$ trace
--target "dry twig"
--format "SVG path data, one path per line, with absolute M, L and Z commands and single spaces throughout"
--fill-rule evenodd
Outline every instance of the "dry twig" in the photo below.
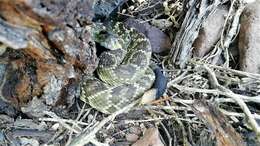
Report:
M 245 114 L 246 117 L 248 121 L 251 125 L 253 129 L 253 130 L 256 134 L 258 141 L 260 141 L 260 128 L 253 116 L 249 109 L 243 100 L 241 100 L 245 97 L 242 95 L 236 94 L 234 93 L 230 90 L 224 87 L 219 84 L 215 74 L 210 68 L 205 65 L 202 66 L 207 70 L 207 71 L 212 82 L 211 82 L 213 86 L 222 92 L 222 94 L 233 99 L 240 107 Z
M 111 121 L 118 115 L 122 113 L 126 112 L 135 105 L 139 103 L 140 100 L 137 100 L 133 102 L 124 108 L 110 115 L 104 119 L 89 132 L 90 131 L 86 131 L 82 133 L 72 140 L 70 144 L 68 145 L 71 146 L 84 146 L 84 145 L 89 143 L 94 138 L 96 133 L 106 124 L 110 121 Z

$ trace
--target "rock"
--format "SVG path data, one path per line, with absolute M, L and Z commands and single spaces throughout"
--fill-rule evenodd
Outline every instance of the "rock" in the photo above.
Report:
M 127 134 L 126 135 L 126 140 L 129 142 L 134 142 L 138 140 L 139 136 L 135 134 L 129 134 L 131 133 Z
M 1 96 L 4 98 L 2 99 L 17 108 L 19 104 L 23 104 L 29 100 L 31 95 L 36 95 L 38 91 L 31 88 L 32 87 L 31 85 L 35 83 L 34 77 L 36 77 L 29 71 L 32 71 L 30 67 L 27 68 L 26 65 L 31 65 L 29 57 L 27 58 L 22 59 L 22 54 L 14 52 L 12 52 L 16 57 L 16 59 L 7 61 L 7 66 L 5 70 L 5 73 L 2 80 L 0 88 L 1 92 Z M 5 55 L 8 55 L 10 59 L 14 57 L 15 56 L 10 55 L 10 52 Z
M 0 18 L 0 42 L 1 42 L 7 46 L 8 46 L 14 49 L 19 49 L 29 47 L 30 43 L 33 44 L 35 44 L 35 40 L 37 40 L 36 42 L 40 41 L 36 39 L 41 38 L 37 32 L 32 30 L 33 29 L 20 28 L 14 25 L 9 22 L 4 21 L 2 18 Z M 45 48 L 43 47 L 42 46 L 44 41 L 42 38 L 40 45 L 38 44 L 37 48 L 42 47 L 41 49 Z M 48 55 L 50 54 L 46 54 L 46 56 Z M 31 38 L 31 39 L 29 38 L 30 36 Z M 33 37 L 34 39 L 34 40 L 32 39 Z M 1 17 L 1 13 L 0 14 Z M 46 48 L 48 48 L 47 46 Z M 0 10 L 1 11 L 1 8 Z
M 50 106 L 49 108 L 46 104 L 44 104 L 43 100 L 39 99 L 36 97 L 35 97 L 25 106 L 21 107 L 21 111 L 31 117 L 42 117 L 46 114 L 43 112 L 48 111 L 50 110 Z
M 7 65 L 4 74 L 0 73 L 0 80 L 4 78 L 0 88 L 1 97 L 20 111 L 22 106 L 24 112 L 31 116 L 40 116 L 43 109 L 49 110 L 49 106 L 65 105 L 69 107 L 73 104 L 75 97 L 79 94 L 76 90 L 79 84 L 80 79 L 84 73 L 92 74 L 97 65 L 96 49 L 94 43 L 91 38 L 87 28 L 90 24 L 94 14 L 92 10 L 93 4 L 93 0 L 47 0 L 43 1 L 39 0 L 19 0 L 13 1 L 3 0 L 0 5 L 0 42 L 9 47 L 6 51 L 1 48 L 1 60 L 3 57 Z M 38 97 L 41 102 L 30 102 L 34 97 Z M 46 107 L 42 104 L 47 104 Z
M 108 17 L 117 7 L 123 4 L 126 0 L 104 0 L 106 1 L 102 0 L 97 0 L 94 5 L 94 11 L 96 16 L 94 17 L 100 18 L 98 17 L 104 18 Z
M 140 135 L 141 134 L 141 130 L 140 127 L 136 126 L 131 127 L 129 129 L 130 133 L 137 134 L 135 135 Z
M 93 43 L 91 39 L 89 31 L 87 29 L 83 27 L 75 29 L 67 26 L 60 26 L 62 27 L 57 27 L 53 30 L 48 33 L 48 39 L 52 42 L 55 47 L 59 48 L 59 52 L 60 51 L 64 54 L 64 58 L 65 60 L 70 62 L 71 65 L 79 66 L 80 68 L 84 68 L 84 69 L 88 67 L 87 65 L 92 63 L 96 61 L 96 53 L 94 48 L 91 48 L 90 44 Z M 88 70 L 91 70 L 90 66 Z
M 14 121 L 14 119 L 4 114 L 0 114 L 0 125 L 3 126 L 8 125 L 8 127 L 12 125 L 13 125 Z
M 19 138 L 21 145 L 22 146 L 39 146 L 40 145 L 38 141 L 39 140 L 37 140 L 33 138 L 28 138 L 22 137 L 20 138 Z
M 39 25 L 55 25 L 66 24 L 75 25 L 77 20 L 82 23 L 88 22 L 93 18 L 94 14 L 92 10 L 93 4 L 93 0 L 43 0 L 45 1 L 39 0 L 16 0 L 14 1 L 7 1 L 1 2 L 0 8 L 2 17 L 9 22 L 11 22 L 14 24 L 20 25 L 32 28 L 36 28 L 40 29 Z
M 3 75 L 0 71 L 1 87 L 0 85 L 1 95 L 5 101 L 14 106 L 18 109 L 22 106 L 26 105 L 33 97 L 42 97 L 48 105 L 54 105 L 59 101 L 61 94 L 64 92 L 63 88 L 69 89 L 67 85 L 69 83 L 68 78 L 72 78 L 77 75 L 72 76 L 71 73 L 75 71 L 67 65 L 63 66 L 52 62 L 45 62 L 41 61 L 41 59 L 37 61 L 26 55 L 22 53 L 10 52 L 6 54 L 10 58 L 7 62 L 7 66 Z M 66 100 L 66 96 L 64 96 L 63 100 Z M 12 58 L 13 54 L 16 58 Z M 66 92 L 70 92 L 68 89 Z
M 151 103 L 152 101 L 156 99 L 156 97 L 157 89 L 153 88 L 148 90 L 142 95 L 141 99 L 140 104 L 144 104 L 143 105 Z
M 18 112 L 17 111 L 12 105 L 2 100 L 0 96 L 0 114 L 2 114 L 3 113 L 9 115 L 7 116 L 15 117 Z
M 149 23 L 139 23 L 137 20 L 133 19 L 128 19 L 125 23 L 127 26 L 135 28 L 135 29 L 141 33 L 143 33 L 150 41 L 152 47 L 152 51 L 156 53 L 161 53 L 169 51 L 171 47 L 171 41 L 169 37 L 163 32 L 159 29 L 153 26 L 149 25 Z
M 241 24 L 239 36 L 239 53 L 240 59 L 239 57 L 240 69 L 243 71 L 254 73 L 260 73 L 260 59 L 259 61 L 260 55 L 260 26 L 260 1 L 254 1 L 256 2 L 247 5 L 241 17 Z
M 195 41 L 193 45 L 194 48 L 193 52 L 195 57 L 202 57 L 208 53 L 219 39 L 220 39 L 221 34 L 225 20 L 225 16 L 228 14 L 228 10 L 227 7 L 223 6 L 219 6 L 214 13 L 209 16 L 205 21 L 202 26 L 200 30 L 198 38 Z
M 55 105 L 59 99 L 59 97 L 62 93 L 62 88 L 66 86 L 68 81 L 68 77 L 70 73 L 74 69 L 70 69 L 73 67 L 68 67 L 66 68 L 63 66 L 56 64 L 52 64 L 40 62 L 37 64 L 38 68 L 36 71 L 37 75 L 37 79 L 40 85 L 43 89 L 43 94 L 41 97 L 46 100 L 45 101 L 47 105 Z M 48 72 L 45 71 L 48 70 Z

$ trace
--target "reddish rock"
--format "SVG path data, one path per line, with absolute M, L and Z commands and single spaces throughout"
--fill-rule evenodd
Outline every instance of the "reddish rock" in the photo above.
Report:
M 1 72 L 0 95 L 4 100 L 18 108 L 29 106 L 25 114 L 32 115 L 30 107 L 31 100 L 36 96 L 40 101 L 47 106 L 54 106 L 61 103 L 68 105 L 72 105 L 73 100 L 78 92 L 76 92 L 76 87 L 79 83 L 81 76 L 85 73 L 91 74 L 94 70 L 97 64 L 96 50 L 87 28 L 90 23 L 93 16 L 92 9 L 91 9 L 93 0 L 17 0 L 13 1 L 7 0 L 2 0 L 0 3 L 0 42 L 11 48 L 3 53 L 0 57 L 8 66 L 2 74 Z M 36 111 L 40 111 L 41 107 L 33 106 L 32 107 L 37 107 Z
M 86 28 L 78 28 L 76 32 L 76 30 L 66 26 L 61 26 L 63 27 L 58 27 L 48 33 L 48 39 L 52 42 L 55 47 L 59 49 L 64 55 L 64 59 L 69 62 L 70 62 L 71 65 L 79 66 L 78 67 L 86 69 L 87 68 L 89 64 L 93 64 L 96 60 L 96 53 L 94 47 L 89 44 L 93 43 L 91 39 L 90 34 Z M 91 68 L 92 67 L 88 68 L 91 69 Z
M 260 22 L 260 1 L 254 1 L 256 2 L 247 5 L 241 17 L 241 26 L 239 36 L 239 52 L 240 60 L 239 58 L 240 68 L 241 70 L 253 73 L 260 73 Z
M 28 8 L 24 2 L 24 0 L 17 0 L 13 1 L 7 0 L 1 0 L 0 9 L 0 13 L 1 17 L 5 19 L 6 21 L 15 25 L 24 26 L 24 27 L 33 28 L 38 30 L 42 30 L 41 29 L 40 25 L 42 25 L 42 23 L 38 21 L 35 20 L 36 17 L 35 13 L 32 13 L 32 9 Z M 24 8 L 27 7 L 27 9 Z M 25 9 L 26 11 L 26 12 L 24 11 Z M 28 15 L 29 13 L 29 17 Z M 33 17 L 35 18 L 32 18 Z
M 31 96 L 35 95 L 35 93 L 33 89 L 32 88 L 32 84 L 34 84 L 33 77 L 33 75 L 29 73 L 30 67 L 25 66 L 28 65 L 31 58 L 23 59 L 19 58 L 9 62 L 4 75 L 3 78 L 1 92 L 2 96 L 9 102 L 13 103 L 14 106 L 18 106 L 18 105 L 28 101 L 28 99 L 29 101 Z
M 76 25 L 78 21 L 82 23 L 89 23 L 94 15 L 92 9 L 94 0 L 43 0 L 45 1 L 39 0 L 14 0 L 16 1 L 10 0 L 1 0 L 0 11 L 1 9 L 1 16 L 9 22 L 20 25 L 32 28 L 41 28 L 38 26 L 42 25 L 50 27 L 46 25 L 51 25 L 56 26 L 61 24 L 65 24 Z

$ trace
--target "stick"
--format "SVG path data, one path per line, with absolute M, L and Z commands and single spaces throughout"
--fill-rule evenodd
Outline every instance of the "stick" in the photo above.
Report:
M 249 109 L 243 100 L 241 100 L 245 97 L 242 95 L 236 94 L 234 93 L 230 90 L 226 88 L 219 84 L 215 74 L 210 68 L 205 65 L 202 66 L 207 70 L 209 74 L 209 78 L 210 78 L 212 82 L 211 82 L 213 86 L 218 89 L 222 92 L 223 92 L 222 94 L 233 99 L 240 107 L 245 114 L 245 115 L 252 127 L 254 132 L 256 133 L 256 136 L 259 142 L 260 142 L 260 128 L 250 111 Z
M 138 99 L 127 106 L 116 112 L 110 115 L 104 119 L 90 131 L 85 131 L 72 140 L 71 143 L 67 146 L 84 146 L 84 145 L 89 143 L 95 136 L 95 135 L 104 125 L 110 121 L 111 121 L 118 115 L 127 111 L 140 102 L 140 100 Z

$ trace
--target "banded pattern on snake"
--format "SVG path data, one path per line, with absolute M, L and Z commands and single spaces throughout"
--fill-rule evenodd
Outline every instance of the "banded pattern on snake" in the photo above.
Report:
M 150 67 L 150 62 L 152 50 L 149 40 L 142 34 L 137 32 L 134 28 L 127 29 L 122 23 L 111 24 L 105 27 L 104 25 L 97 23 L 90 28 L 90 31 L 94 40 L 102 46 L 109 50 L 101 53 L 99 63 L 96 71 L 97 71 L 98 78 L 94 77 L 90 77 L 86 79 L 83 83 L 81 87 L 81 95 L 80 99 L 85 102 L 89 103 L 92 107 L 104 113 L 110 114 L 124 107 L 135 100 L 151 87 L 155 79 L 154 71 Z

